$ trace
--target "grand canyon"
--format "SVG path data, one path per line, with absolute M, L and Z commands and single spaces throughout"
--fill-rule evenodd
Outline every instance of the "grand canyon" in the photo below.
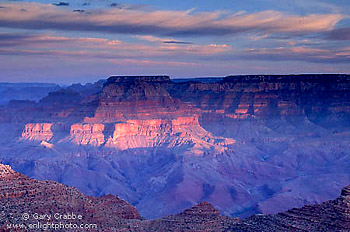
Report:
M 84 214 L 87 223 L 96 223 L 107 231 L 349 231 L 349 196 L 350 132 L 350 75 L 340 74 L 305 74 L 301 75 L 246 75 L 217 78 L 201 78 L 173 79 L 167 76 L 112 76 L 87 85 L 75 84 L 63 87 L 56 85 L 42 86 L 35 84 L 36 91 L 30 91 L 32 84 L 3 85 L 6 95 L 0 108 L 0 160 L 2 164 L 0 173 L 1 201 L 3 206 L 2 223 L 4 230 L 9 223 L 17 223 L 23 212 L 54 212 L 54 208 Z M 11 91 L 15 93 L 27 91 L 19 98 L 8 96 Z
M 149 232 L 350 232 L 350 0 L 219 0 L 188 0 L 184 1 L 144 0 L 0 0 L 0 231 Z

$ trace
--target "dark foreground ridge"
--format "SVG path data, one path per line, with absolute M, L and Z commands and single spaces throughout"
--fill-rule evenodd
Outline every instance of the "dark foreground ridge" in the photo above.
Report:
M 262 232 L 279 231 L 291 232 L 306 231 L 312 232 L 341 231 L 350 231 L 350 186 L 343 189 L 339 198 L 319 204 L 305 206 L 274 215 L 256 215 L 244 220 L 223 216 L 209 203 L 203 202 L 190 208 L 179 214 L 152 220 L 143 220 L 135 208 L 119 198 L 111 195 L 97 198 L 84 195 L 74 188 L 68 187 L 53 181 L 37 181 L 16 172 L 9 166 L 0 164 L 0 203 L 1 207 L 0 224 L 1 231 L 25 231 L 12 228 L 16 225 L 27 226 L 40 223 L 76 223 L 80 225 L 97 225 L 97 227 L 77 231 L 182 231 L 230 231 L 243 232 L 258 231 Z M 66 214 L 82 215 L 82 220 L 63 219 Z M 46 218 L 34 218 L 39 215 Z M 55 231 L 65 231 L 63 228 Z M 25 219 L 24 215 L 30 215 Z M 61 218 L 57 219 L 60 214 Z
M 10 166 L 0 164 L 0 207 L 1 212 L 0 217 L 0 231 L 16 231 L 12 228 L 22 224 L 29 228 L 29 224 L 43 223 L 76 223 L 97 224 L 97 230 L 88 230 L 91 231 L 100 231 L 107 228 L 113 228 L 117 229 L 126 226 L 122 225 L 133 219 L 141 219 L 140 215 L 134 207 L 117 197 L 108 195 L 98 198 L 87 196 L 79 192 L 76 188 L 68 187 L 53 181 L 38 181 L 25 176 L 14 171 Z M 82 215 L 82 220 L 71 220 L 57 219 L 54 214 L 63 215 L 71 214 L 78 215 Z M 45 219 L 37 219 L 35 215 L 51 215 L 51 218 L 45 217 Z M 24 215 L 29 215 L 26 221 L 23 219 Z M 33 231 L 43 231 L 37 228 Z M 62 229 L 57 231 L 67 231 Z

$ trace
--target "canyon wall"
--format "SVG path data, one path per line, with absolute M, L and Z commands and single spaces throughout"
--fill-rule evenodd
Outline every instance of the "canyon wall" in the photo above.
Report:
M 223 151 L 227 149 L 227 145 L 233 144 L 235 141 L 232 139 L 228 139 L 213 136 L 201 127 L 198 122 L 198 117 L 194 116 L 195 117 L 180 117 L 172 120 L 164 119 L 142 120 L 128 120 L 125 122 L 115 124 L 115 129 L 112 137 L 107 142 L 107 147 L 115 147 L 124 150 L 134 148 L 150 148 L 154 147 L 173 148 L 190 148 L 197 153 L 208 151 L 213 148 L 213 152 Z
M 36 141 L 48 141 L 53 137 L 53 133 L 51 129 L 51 128 L 53 124 L 51 123 L 28 123 L 30 124 L 26 124 L 24 129 L 22 133 L 22 138 L 24 139 Z
M 71 139 L 74 144 L 80 145 L 84 145 L 99 146 L 105 143 L 105 138 L 103 132 L 105 128 L 106 127 L 102 124 L 74 124 L 71 126 L 70 133 Z
M 204 83 L 199 81 L 193 82 L 191 81 L 173 84 L 167 84 L 165 87 L 172 97 L 178 98 L 182 101 L 199 108 L 207 112 L 225 114 L 230 118 L 239 119 L 244 119 L 250 117 L 254 117 L 264 119 L 271 117 L 306 115 L 312 117 L 334 113 L 350 113 L 349 91 L 350 89 L 350 76 L 341 74 L 332 74 L 328 75 L 320 74 L 311 74 L 309 75 L 262 75 L 230 76 L 226 77 L 222 80 L 215 83 Z
M 172 119 L 162 119 L 128 120 L 120 122 L 114 124 L 114 129 L 112 134 L 108 138 L 104 135 L 110 133 L 105 127 L 103 123 L 82 123 L 70 125 L 70 135 L 60 140 L 59 142 L 70 142 L 77 145 L 101 146 L 102 145 L 109 148 L 114 148 L 122 150 L 140 148 L 146 148 L 191 149 L 195 154 L 199 154 L 210 151 L 215 153 L 227 150 L 229 145 L 235 144 L 235 140 L 228 138 L 214 136 L 205 130 L 199 124 L 197 115 L 190 117 L 179 117 Z M 26 124 L 22 134 L 22 139 L 38 141 L 43 141 L 42 145 L 49 148 L 53 148 L 47 142 L 55 135 L 51 129 L 54 124 L 50 123 L 32 123 Z
M 164 87 L 164 85 L 171 83 L 170 78 L 162 76 L 148 77 L 140 77 L 110 77 L 105 84 L 98 97 L 98 106 L 93 117 L 87 117 L 83 120 L 86 122 L 111 122 L 124 121 L 130 119 L 138 119 L 142 120 L 147 119 L 169 119 L 178 117 L 191 116 L 199 112 L 197 109 L 186 106 L 178 99 L 172 97 Z

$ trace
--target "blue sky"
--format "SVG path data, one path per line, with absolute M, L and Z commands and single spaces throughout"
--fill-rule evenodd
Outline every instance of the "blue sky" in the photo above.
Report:
M 64 84 L 79 82 L 91 82 L 113 75 L 147 75 L 164 74 L 175 77 L 222 76 L 233 74 L 277 74 L 300 73 L 350 73 L 350 8 L 347 0 L 292 0 L 222 0 L 218 1 L 192 0 L 183 1 L 147 0 L 120 1 L 104 0 L 78 0 L 38 1 L 0 0 L 0 81 L 13 82 L 54 82 Z

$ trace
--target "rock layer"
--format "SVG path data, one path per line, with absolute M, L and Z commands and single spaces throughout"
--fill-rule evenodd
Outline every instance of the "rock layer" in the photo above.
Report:
M 102 124 L 74 124 L 73 126 L 72 124 L 70 131 L 70 135 L 72 142 L 78 145 L 84 145 L 99 146 L 105 143 L 105 138 L 103 132 L 105 128 L 106 127 Z
M 228 146 L 235 143 L 235 139 L 226 138 L 215 136 L 208 132 L 199 125 L 198 116 L 195 115 L 191 117 L 179 117 L 171 119 L 164 119 L 128 120 L 116 123 L 115 122 L 113 134 L 108 137 L 104 136 L 110 132 L 104 129 L 107 127 L 102 123 L 85 123 L 73 124 L 70 129 L 70 135 L 60 141 L 69 141 L 77 145 L 82 145 L 99 146 L 104 145 L 109 148 L 114 148 L 122 150 L 140 148 L 156 148 L 179 149 L 189 149 L 195 154 L 201 154 L 204 152 L 223 152 L 228 149 Z M 38 141 L 49 141 L 54 135 L 51 129 L 52 123 L 32 123 L 26 125 L 22 135 L 22 139 Z
M 190 116 L 199 111 L 198 110 L 187 106 L 177 99 L 172 97 L 165 88 L 165 85 L 171 83 L 170 78 L 165 76 L 139 76 L 133 77 L 115 76 L 108 79 L 98 97 L 99 105 L 96 110 L 94 117 L 86 117 L 84 122 L 115 122 L 133 119 L 145 120 L 146 119 L 169 119 L 182 116 Z
M 251 117 L 263 119 L 267 119 L 272 116 L 276 117 L 304 115 L 312 117 L 334 113 L 350 113 L 350 103 L 347 99 L 349 98 L 350 82 L 350 76 L 342 74 L 310 74 L 308 75 L 258 75 L 236 76 L 229 76 L 214 83 L 206 83 L 198 81 L 191 81 L 174 84 L 168 84 L 166 89 L 172 97 L 177 98 L 184 102 L 201 109 L 207 112 L 214 113 L 224 114 L 233 119 L 243 119 Z
M 53 133 L 51 129 L 51 128 L 53 124 L 51 123 L 28 123 L 30 124 L 26 124 L 24 129 L 22 133 L 22 138 L 24 139 L 36 141 L 48 141 L 53 137 Z
M 192 148 L 194 152 L 212 151 L 213 152 L 222 152 L 227 149 L 227 145 L 233 144 L 235 141 L 232 139 L 227 139 L 213 136 L 201 127 L 198 122 L 198 117 L 180 117 L 172 120 L 165 119 L 135 120 L 129 120 L 124 123 L 119 123 L 115 124 L 115 129 L 112 137 L 108 140 L 106 145 L 109 147 L 114 147 L 122 150 L 136 148 L 150 148 L 154 147 L 173 148 Z

